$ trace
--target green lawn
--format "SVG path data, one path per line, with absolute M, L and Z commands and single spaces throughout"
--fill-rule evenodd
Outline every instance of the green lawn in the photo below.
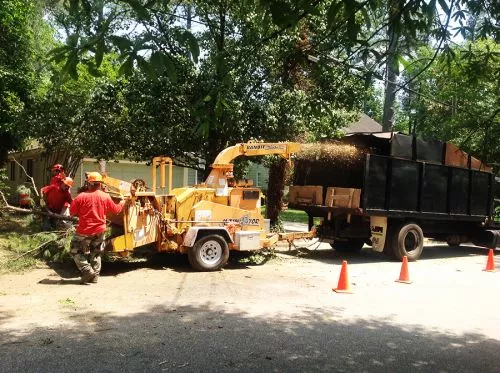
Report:
M 307 224 L 308 222 L 308 217 L 306 213 L 304 211 L 291 209 L 287 209 L 283 211 L 282 211 L 280 215 L 282 221 Z M 264 205 L 261 209 L 263 215 L 265 216 L 265 207 Z

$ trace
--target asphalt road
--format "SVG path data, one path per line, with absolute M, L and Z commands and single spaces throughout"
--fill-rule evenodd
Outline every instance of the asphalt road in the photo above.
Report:
M 289 251 L 281 246 L 277 257 L 259 265 L 244 263 L 244 256 L 233 257 L 231 262 L 222 272 L 200 273 L 191 271 L 185 257 L 169 256 L 149 263 L 106 263 L 104 273 L 98 285 L 79 286 L 72 268 L 39 269 L 22 275 L 0 276 L 0 372 L 136 372 L 140 371 L 211 372 L 316 372 L 500 372 L 500 318 L 499 307 L 500 273 L 483 272 L 487 251 L 473 247 L 453 249 L 441 246 L 426 246 L 421 260 L 408 266 L 412 284 L 397 284 L 401 263 L 386 261 L 382 255 L 365 249 L 359 254 L 341 255 L 323 245 L 317 249 L 314 244 L 306 249 Z M 337 285 L 342 259 L 347 260 L 353 294 L 338 294 L 331 290 Z

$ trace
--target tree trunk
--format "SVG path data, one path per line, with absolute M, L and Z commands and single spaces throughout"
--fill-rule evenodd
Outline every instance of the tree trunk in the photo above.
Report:
M 388 0 L 388 4 L 389 24 L 387 34 L 389 42 L 387 53 L 386 73 L 385 92 L 382 126 L 384 131 L 392 131 L 393 129 L 395 118 L 395 101 L 397 88 L 396 83 L 399 74 L 397 54 L 398 50 L 400 19 L 401 18 L 399 10 L 399 0 Z
M 268 219 L 269 217 L 271 226 L 275 226 L 279 224 L 279 215 L 282 209 L 283 192 L 285 183 L 286 174 L 288 167 L 288 160 L 280 158 L 275 162 L 272 163 L 269 170 L 269 175 L 267 196 L 266 213 Z

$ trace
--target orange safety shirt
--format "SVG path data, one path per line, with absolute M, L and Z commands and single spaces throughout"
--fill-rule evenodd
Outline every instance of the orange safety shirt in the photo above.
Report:
M 42 194 L 46 195 L 46 200 L 47 208 L 52 212 L 59 214 L 64 207 L 72 203 L 72 199 L 69 190 L 64 191 L 60 189 L 60 185 L 49 184 L 51 185 L 46 186 L 41 189 Z
M 121 213 L 122 205 L 114 202 L 108 194 L 100 190 L 91 191 L 85 191 L 77 195 L 70 206 L 70 215 L 79 217 L 79 221 L 76 232 L 83 235 L 92 235 L 104 232 L 106 229 L 106 214 L 108 211 L 115 214 Z

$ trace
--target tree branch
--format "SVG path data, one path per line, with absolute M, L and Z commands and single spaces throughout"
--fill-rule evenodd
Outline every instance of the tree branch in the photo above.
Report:
M 40 196 L 38 192 L 37 187 L 33 178 L 29 175 L 28 174 L 24 167 L 21 163 L 19 163 L 15 157 L 12 157 L 12 158 L 15 162 L 16 163 L 21 167 L 24 173 L 30 180 L 37 197 L 41 197 Z
M 411 83 L 415 80 L 424 72 L 430 67 L 437 57 L 438 53 L 441 51 L 441 47 L 443 43 L 446 38 L 446 33 L 448 29 L 451 16 L 452 10 L 454 6 L 455 0 L 452 0 L 451 5 L 450 3 L 449 13 L 447 14 L 447 18 L 442 30 L 443 31 L 443 35 L 435 52 L 433 56 L 425 66 L 416 74 L 401 86 L 396 89 L 395 94 L 401 89 L 405 87 Z

